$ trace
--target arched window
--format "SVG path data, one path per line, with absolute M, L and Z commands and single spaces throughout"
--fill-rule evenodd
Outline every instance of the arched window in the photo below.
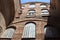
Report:
M 27 15 L 32 16 L 30 15 L 35 15 L 36 11 L 34 10 L 29 10 Z
M 35 38 L 35 29 L 36 25 L 33 23 L 29 23 L 25 25 L 23 32 L 22 38 Z
M 35 8 L 35 4 L 31 4 L 30 3 L 29 8 Z
M 49 14 L 48 10 L 47 10 L 43 9 L 45 10 L 41 10 L 41 15 L 44 16 L 49 16 Z
M 6 30 L 5 31 L 2 35 L 1 37 L 4 38 L 13 38 L 13 35 L 15 31 L 15 29 L 11 28 L 9 28 Z
M 24 6 L 20 7 L 22 8 L 22 10 L 26 7 Z
M 42 9 L 47 8 L 47 5 L 45 4 L 41 4 L 40 7 Z

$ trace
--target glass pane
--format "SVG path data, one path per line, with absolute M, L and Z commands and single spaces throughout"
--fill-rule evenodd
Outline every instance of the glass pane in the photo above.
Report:
M 34 15 L 35 14 L 35 10 L 29 10 L 28 15 Z
M 31 23 L 27 24 L 26 25 L 24 28 L 23 35 L 22 37 L 25 38 L 35 38 L 35 24 Z
M 11 28 L 10 28 L 6 30 L 5 31 L 2 35 L 2 38 L 13 38 L 13 35 L 15 30 Z
M 48 12 L 48 10 L 43 10 L 40 12 Z
M 41 5 L 40 8 L 46 8 L 48 6 L 44 5 Z
M 31 12 L 36 12 L 34 11 L 28 11 Z
M 42 10 L 41 13 L 42 16 L 49 16 L 49 14 L 48 10 Z

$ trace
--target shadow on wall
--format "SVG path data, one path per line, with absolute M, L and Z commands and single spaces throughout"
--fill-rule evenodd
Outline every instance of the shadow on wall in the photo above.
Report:
M 35 38 L 23 38 L 20 40 L 35 40 Z
M 59 28 L 55 28 L 52 26 L 45 26 L 44 30 L 45 34 L 45 40 L 59 40 L 60 39 L 60 35 L 58 29 Z
M 0 38 L 0 40 L 11 40 L 11 38 Z

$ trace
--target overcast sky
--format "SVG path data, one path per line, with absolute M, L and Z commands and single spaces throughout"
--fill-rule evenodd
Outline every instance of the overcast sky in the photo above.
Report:
M 21 3 L 32 2 L 45 2 L 49 3 L 51 1 L 49 0 L 21 0 Z

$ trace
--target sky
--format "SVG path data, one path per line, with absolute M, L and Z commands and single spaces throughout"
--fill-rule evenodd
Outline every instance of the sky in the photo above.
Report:
M 21 3 L 33 2 L 45 2 L 49 3 L 51 1 L 49 0 L 21 0 Z

